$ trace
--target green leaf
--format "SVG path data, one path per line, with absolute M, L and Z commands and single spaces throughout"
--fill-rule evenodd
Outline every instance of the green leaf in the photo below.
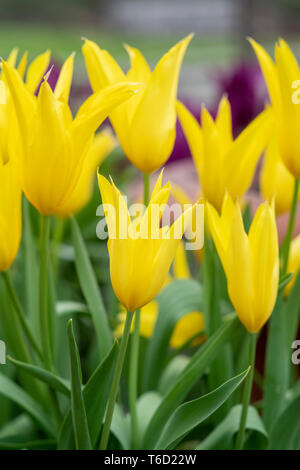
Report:
M 270 446 L 271 450 L 300 450 L 300 421 L 299 417 L 300 401 L 300 397 L 298 396 L 281 414 L 276 421 L 272 428 L 270 432 Z
M 105 412 L 111 386 L 115 362 L 118 349 L 117 341 L 115 341 L 108 355 L 97 368 L 87 382 L 83 389 L 83 395 L 92 445 L 95 448 L 100 432 L 101 426 Z M 62 450 L 74 449 L 74 436 L 72 426 L 72 420 L 71 411 L 69 410 L 66 415 L 59 433 L 58 444 L 58 448 Z
M 186 356 L 182 355 L 178 355 L 172 359 L 164 370 L 158 385 L 158 390 L 161 395 L 165 395 L 178 377 L 178 376 L 188 364 L 190 360 L 190 358 Z
M 225 418 L 196 448 L 196 450 L 227 450 L 231 448 L 234 440 L 234 436 L 239 429 L 242 406 L 240 404 L 233 407 Z M 268 444 L 268 436 L 263 423 L 257 411 L 253 406 L 249 406 L 248 411 L 246 425 L 246 430 L 256 433 L 259 437 L 260 444 L 259 449 L 265 449 Z M 247 441 L 244 446 L 247 447 Z
M 289 370 L 289 365 L 290 361 L 289 354 L 290 352 L 286 345 L 286 337 L 287 339 L 286 326 L 287 322 L 286 319 L 283 298 L 282 294 L 279 294 L 275 307 L 270 320 L 268 335 L 265 372 L 264 393 L 263 418 L 267 431 L 269 431 L 284 407 L 285 397 L 288 388 Z
M 145 433 L 147 427 L 152 417 L 155 413 L 160 403 L 161 403 L 162 397 L 159 393 L 153 391 L 147 392 L 139 397 L 137 405 L 138 424 L 139 436 L 140 441 L 142 440 Z
M 36 401 L 21 388 L 10 379 L 1 374 L 0 375 L 0 394 L 5 396 L 11 400 L 19 406 L 31 416 L 46 433 L 54 437 L 55 435 L 55 429 L 52 423 L 50 416 L 45 412 L 37 401 Z
M 236 315 L 234 314 L 228 316 L 221 327 L 214 333 L 194 355 L 190 361 L 177 378 L 175 382 L 164 397 L 154 416 L 152 418 L 146 431 L 142 448 L 151 449 L 157 440 L 166 422 L 172 414 L 174 409 L 181 403 L 192 388 L 200 378 L 205 369 L 210 365 L 224 345 L 229 341 L 231 341 L 235 335 L 241 332 L 242 326 Z
M 278 292 L 281 292 L 291 280 L 293 278 L 294 274 L 292 273 L 286 273 L 286 274 L 280 277 L 278 288 Z
M 163 430 L 160 438 L 155 446 L 155 449 L 164 450 L 162 449 L 172 448 L 187 434 L 194 428 L 202 422 L 218 409 L 228 398 L 244 379 L 250 370 L 250 366 L 247 370 L 236 376 L 230 379 L 219 387 L 211 392 L 199 398 L 183 404 L 176 409 L 166 424 Z
M 16 360 L 9 356 L 7 356 L 10 361 L 18 368 L 24 371 L 30 375 L 40 380 L 48 385 L 53 389 L 61 393 L 70 397 L 70 382 L 46 370 L 34 365 L 26 363 Z
M 82 393 L 82 377 L 79 354 L 74 335 L 72 323 L 72 319 L 68 323 L 67 331 L 68 335 L 71 372 L 71 405 L 73 425 L 76 445 L 76 449 L 81 450 L 91 450 L 91 444 L 86 413 L 84 401 Z
M 75 218 L 71 218 L 73 243 L 75 251 L 75 264 L 81 288 L 92 316 L 96 331 L 100 356 L 102 360 L 110 349 L 112 342 L 112 335 L 109 327 L 108 320 L 101 294 L 97 284 L 97 282 L 80 230 Z
M 60 301 L 56 303 L 56 310 L 58 315 L 63 316 L 68 316 L 74 314 L 79 314 L 87 316 L 91 315 L 87 306 L 83 303 L 71 301 Z
M 123 411 L 120 405 L 117 402 L 115 405 L 111 427 L 111 431 L 119 441 L 123 449 L 130 449 L 130 440 L 131 436 L 130 423 L 129 414 L 124 415 Z
M 170 340 L 174 328 L 179 319 L 188 313 L 193 311 L 197 311 L 201 310 L 201 305 L 202 289 L 200 284 L 194 280 L 188 279 L 175 280 L 169 285 L 158 295 L 157 299 L 159 306 L 159 311 L 153 334 L 149 341 L 145 359 L 143 387 L 144 391 L 156 388 L 159 378 L 164 367 Z
M 219 260 L 215 246 L 210 236 L 205 236 L 203 268 L 203 287 L 204 307 L 205 329 L 208 338 L 221 326 L 222 322 L 221 301 L 224 296 L 224 292 L 227 292 L 227 283 L 224 271 Z M 232 353 L 230 345 L 226 344 L 223 349 L 211 365 L 208 379 L 211 390 L 227 380 L 233 375 L 233 364 Z M 218 421 L 226 415 L 230 407 L 230 401 L 213 417 Z
M 30 214 L 30 203 L 24 196 L 23 201 L 23 210 L 24 228 L 23 233 L 24 273 L 25 296 L 26 300 L 26 310 L 28 313 L 28 319 L 35 336 L 39 335 L 39 329 L 40 325 L 39 321 L 38 288 L 38 268 L 36 244 L 34 239 Z
M 17 449 L 26 450 L 51 450 L 49 449 L 55 450 L 56 446 L 56 442 L 54 439 L 27 441 L 22 441 L 22 437 L 21 435 L 17 441 L 0 440 L 0 450 L 19 450 Z
M 300 271 L 297 276 L 293 287 L 286 302 L 285 309 L 285 313 L 287 329 L 287 347 L 290 348 L 292 343 L 296 338 L 297 333 L 299 324 L 300 299 L 299 293 L 300 287 Z

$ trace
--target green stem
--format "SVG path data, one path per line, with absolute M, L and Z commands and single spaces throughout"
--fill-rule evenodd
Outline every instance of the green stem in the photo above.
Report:
M 149 203 L 150 197 L 150 174 L 144 174 L 144 205 L 147 207 Z
M 39 285 L 39 302 L 40 324 L 40 328 L 41 340 L 44 351 L 45 366 L 50 370 L 52 370 L 52 355 L 50 333 L 48 298 L 49 293 L 48 291 L 49 287 L 48 282 L 49 256 L 49 244 L 50 222 L 50 217 L 41 215 L 40 251 L 40 262 Z
M 23 310 L 12 282 L 10 277 L 9 271 L 3 272 L 2 273 L 6 286 L 8 292 L 12 303 L 21 325 L 26 336 L 32 347 L 35 351 L 41 360 L 43 359 L 42 353 L 27 323 L 24 311 Z
M 130 332 L 130 329 L 133 316 L 133 312 L 127 312 L 125 324 L 123 334 L 122 336 L 113 378 L 106 414 L 101 437 L 100 446 L 100 450 L 106 450 L 109 437 L 111 423 L 112 421 L 113 413 L 117 395 L 122 371 Z
M 251 394 L 253 381 L 255 361 L 256 343 L 256 334 L 250 334 L 249 349 L 249 364 L 251 368 L 246 379 L 243 392 L 242 406 L 242 410 L 240 422 L 239 430 L 236 442 L 236 450 L 240 450 L 243 448 L 247 417 L 248 411 L 248 407 L 250 403 Z
M 129 405 L 131 417 L 131 427 L 132 449 L 138 449 L 138 443 L 139 431 L 138 426 L 137 403 L 138 369 L 139 340 L 140 328 L 140 309 L 138 309 L 135 314 L 134 327 L 134 331 L 132 336 L 130 354 L 129 379 Z
M 299 186 L 300 180 L 295 178 L 293 197 L 291 208 L 288 228 L 287 232 L 282 248 L 282 271 L 281 275 L 287 274 L 287 270 L 289 258 L 290 247 L 293 235 L 296 213 L 298 198 Z

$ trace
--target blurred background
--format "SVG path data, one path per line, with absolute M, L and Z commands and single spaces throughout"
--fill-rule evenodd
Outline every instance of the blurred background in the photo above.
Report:
M 262 90 L 257 82 L 259 75 L 251 48 L 245 39 L 249 35 L 253 36 L 271 50 L 274 40 L 280 35 L 288 39 L 295 51 L 300 38 L 300 2 L 296 0 L 117 0 L 0 0 L 0 33 L 1 55 L 6 57 L 12 48 L 16 46 L 23 50 L 28 49 L 32 57 L 49 47 L 53 52 L 53 58 L 58 64 L 72 51 L 80 52 L 81 37 L 86 36 L 110 51 L 126 68 L 128 63 L 126 54 L 122 46 L 123 42 L 139 47 L 153 65 L 166 50 L 188 32 L 193 31 L 196 35 L 189 47 L 185 60 L 180 83 L 180 95 L 192 101 L 196 105 L 203 102 L 212 108 L 225 90 L 229 95 L 240 92 L 240 85 L 247 97 L 250 93 L 253 109 L 237 110 L 242 114 L 237 119 L 247 120 L 252 118 L 251 113 L 257 113 L 261 106 Z M 79 53 L 76 60 L 75 91 L 87 84 L 82 57 Z M 251 89 L 251 83 L 255 84 L 255 95 Z M 251 63 L 255 64 L 248 70 L 244 68 Z M 238 126 L 244 122 L 237 122 Z

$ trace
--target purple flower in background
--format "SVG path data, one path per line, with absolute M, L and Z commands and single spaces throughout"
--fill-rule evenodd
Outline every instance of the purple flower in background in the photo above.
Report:
M 216 100 L 212 106 L 208 106 L 208 109 L 214 118 L 216 116 L 218 105 L 222 95 L 226 94 L 231 105 L 233 134 L 234 138 L 262 111 L 267 97 L 260 69 L 257 65 L 242 62 L 236 65 L 228 71 L 217 71 L 217 78 L 213 77 L 216 87 Z M 176 138 L 174 148 L 169 161 L 178 160 L 190 156 L 190 151 L 180 124 L 177 121 L 176 128 Z M 189 99 L 182 99 L 183 103 L 192 113 L 200 122 L 201 105 Z
M 259 66 L 255 64 L 241 63 L 234 66 L 233 69 L 228 72 L 220 72 L 220 74 L 216 81 L 218 89 L 218 101 L 224 93 L 227 94 L 232 110 L 232 118 L 233 132 L 234 136 L 238 135 L 259 113 L 263 110 L 266 98 L 261 72 Z M 215 106 L 217 109 L 217 102 Z

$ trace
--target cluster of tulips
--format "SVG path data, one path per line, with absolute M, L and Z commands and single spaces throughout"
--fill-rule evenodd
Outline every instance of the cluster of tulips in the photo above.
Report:
M 293 239 L 300 175 L 300 148 L 299 144 L 300 106 L 293 102 L 294 82 L 300 79 L 299 67 L 288 45 L 281 39 L 275 48 L 275 62 L 259 44 L 250 40 L 263 72 L 270 98 L 266 108 L 234 140 L 229 100 L 223 96 L 215 120 L 203 106 L 200 124 L 177 98 L 179 74 L 185 52 L 191 39 L 189 35 L 169 50 L 152 71 L 139 49 L 125 45 L 131 64 L 126 74 L 111 55 L 89 39 L 84 40 L 82 51 L 93 94 L 79 107 L 74 118 L 68 104 L 74 64 L 73 53 L 63 64 L 54 91 L 48 83 L 50 54 L 47 50 L 29 64 L 26 53 L 18 63 L 16 49 L 1 64 L 0 89 L 0 269 L 3 275 L 1 325 L 1 338 L 7 342 L 9 364 L 0 369 L 0 394 L 23 411 L 13 416 L 0 429 L 0 448 L 129 449 L 299 448 L 300 440 L 293 433 L 299 422 L 299 382 L 291 359 L 292 343 L 296 339 L 299 324 L 300 238 Z M 86 303 L 84 313 L 91 318 L 96 345 L 93 350 L 95 366 L 89 375 L 84 369 L 85 385 L 72 319 L 65 323 L 60 321 L 55 293 L 58 279 L 51 253 L 53 225 L 63 219 L 70 220 L 75 264 L 80 287 Z M 111 286 L 119 303 L 117 324 L 113 326 L 99 287 L 96 274 L 75 216 L 90 201 L 96 172 L 103 205 L 116 211 L 106 211 Z M 199 179 L 199 199 L 184 210 L 191 201 L 181 188 L 162 183 L 163 174 L 161 170 L 151 194 L 150 176 L 166 163 L 173 149 L 177 116 L 186 135 Z M 100 164 L 118 143 L 128 160 L 143 174 L 145 211 L 133 217 L 123 196 L 112 180 L 102 175 Z M 251 185 L 258 162 L 264 152 L 264 159 L 261 175 L 262 202 L 252 219 L 245 195 Z M 19 266 L 25 264 L 21 282 L 25 287 L 28 305 L 24 309 L 10 274 L 10 268 L 18 254 L 23 224 L 25 245 Z M 269 319 L 264 374 L 255 371 L 255 354 L 258 335 Z M 184 209 L 172 226 L 162 225 L 161 216 L 171 194 Z M 194 231 L 205 232 L 203 249 L 186 254 L 182 238 L 192 227 Z M 275 215 L 288 211 L 289 215 L 288 231 L 280 248 Z M 35 275 L 36 244 L 34 239 L 33 214 L 40 213 L 39 273 Z M 251 405 L 252 380 L 263 392 L 261 399 Z M 115 133 L 96 130 L 108 116 Z M 195 215 L 200 203 L 204 208 L 204 228 Z M 158 218 L 150 217 L 154 206 L 161 208 Z M 38 321 L 32 317 L 37 302 Z

